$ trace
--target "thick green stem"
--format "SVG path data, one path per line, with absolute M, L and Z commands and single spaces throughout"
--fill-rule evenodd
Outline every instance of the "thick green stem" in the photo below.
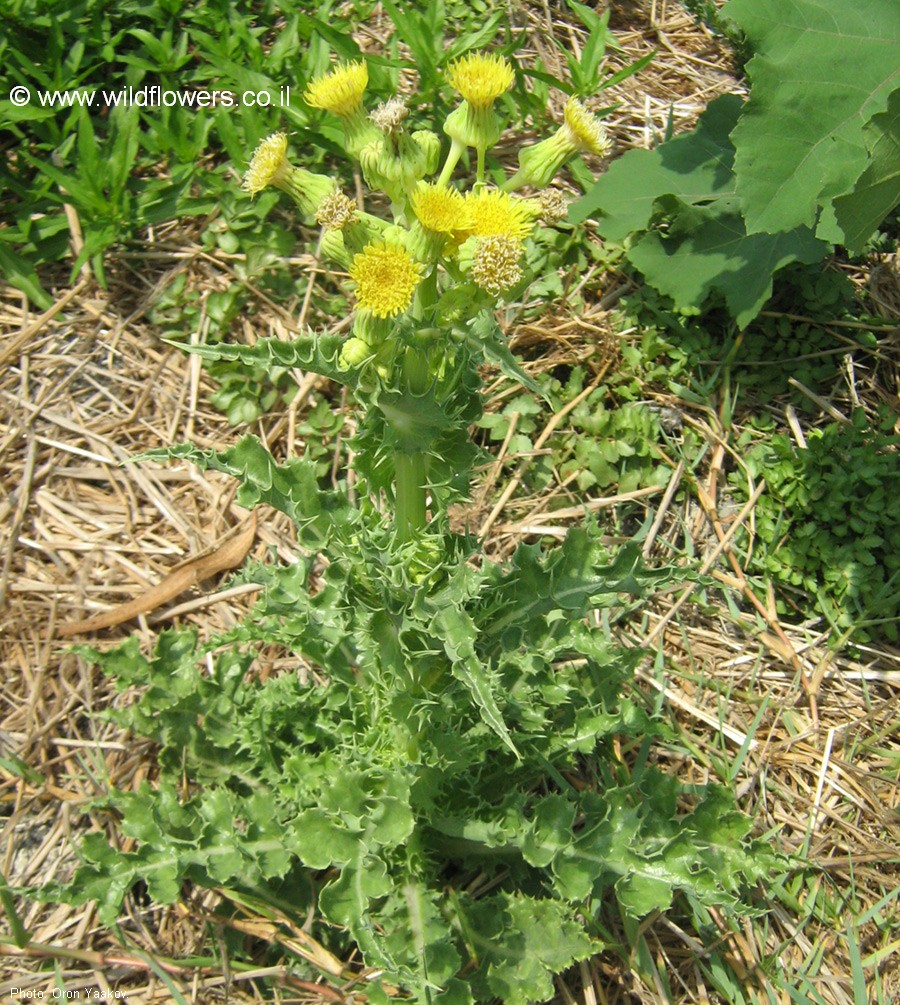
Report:
M 465 145 L 453 138 L 443 169 L 438 179 L 437 185 L 444 187 L 448 185 L 453 173 L 465 149 Z
M 401 541 L 413 540 L 427 525 L 425 453 L 421 450 L 405 448 L 401 445 L 394 454 L 396 503 L 395 520 L 398 535 Z M 419 349 L 409 345 L 405 351 L 401 372 L 404 386 L 415 395 L 421 395 L 427 391 L 429 380 L 429 368 L 426 353 Z
M 420 452 L 411 453 L 398 452 L 395 456 L 395 483 L 396 503 L 395 518 L 398 537 L 403 541 L 413 540 L 426 525 L 427 520 L 426 507 L 425 471 L 424 455 Z

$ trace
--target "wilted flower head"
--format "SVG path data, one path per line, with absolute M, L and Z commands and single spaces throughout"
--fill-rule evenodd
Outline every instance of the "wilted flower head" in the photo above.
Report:
M 384 133 L 393 133 L 397 131 L 409 114 L 408 109 L 403 99 L 395 96 L 385 102 L 380 103 L 370 115 L 370 120 Z
M 316 215 L 316 220 L 319 225 L 329 230 L 340 230 L 357 217 L 357 209 L 353 201 L 342 192 L 337 189 L 320 202 Z
M 545 222 L 553 223 L 563 219 L 567 215 L 569 203 L 565 193 L 561 189 L 555 188 L 548 188 L 540 192 L 539 197 L 542 218 Z
M 279 132 L 270 135 L 257 146 L 242 182 L 242 187 L 252 195 L 259 193 L 275 181 L 287 166 L 287 137 L 285 133 Z
M 357 297 L 359 306 L 380 318 L 393 317 L 409 307 L 415 289 L 421 278 L 422 268 L 404 248 L 385 242 L 378 242 L 369 245 L 355 256 L 349 270 L 351 277 L 357 285 Z
M 477 285 L 492 295 L 496 295 L 520 282 L 523 276 L 520 261 L 522 253 L 522 243 L 512 237 L 496 235 L 477 239 L 472 261 L 471 276 Z
M 496 54 L 471 53 L 450 64 L 447 74 L 451 84 L 473 108 L 481 109 L 490 107 L 494 101 L 510 88 L 514 79 L 514 72 L 506 59 Z
M 305 100 L 313 107 L 324 109 L 342 117 L 351 115 L 360 109 L 364 92 L 368 83 L 368 70 L 365 62 L 345 62 L 336 66 L 330 71 L 315 78 L 310 83 L 304 93 Z

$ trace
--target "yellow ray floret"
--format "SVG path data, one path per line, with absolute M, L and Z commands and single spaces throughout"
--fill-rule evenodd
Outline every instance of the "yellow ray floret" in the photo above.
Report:
M 330 71 L 315 78 L 308 86 L 304 94 L 305 101 L 313 107 L 321 108 L 340 116 L 349 116 L 361 107 L 363 94 L 368 83 L 368 72 L 366 64 L 362 62 L 346 62 L 336 66 Z
M 349 270 L 351 277 L 357 285 L 357 298 L 360 307 L 381 318 L 393 317 L 409 307 L 414 290 L 421 278 L 422 268 L 405 249 L 385 242 L 376 242 L 365 247 L 363 251 L 355 256 Z
M 496 54 L 471 53 L 465 56 L 450 65 L 447 72 L 450 83 L 473 108 L 489 108 L 493 102 L 510 88 L 514 79 L 514 72 L 507 60 Z
M 470 229 L 471 223 L 470 213 L 465 198 L 455 189 L 436 184 L 423 183 L 418 185 L 412 197 L 412 206 L 417 218 L 425 229 L 440 234 L 451 234 Z
M 279 132 L 271 135 L 260 143 L 253 155 L 249 166 L 243 178 L 242 187 L 251 194 L 255 195 L 273 183 L 276 178 L 286 165 L 287 137 L 285 133 Z
M 535 216 L 530 207 L 522 200 L 495 189 L 486 189 L 479 192 L 467 194 L 466 200 L 471 216 L 470 234 L 479 237 L 498 236 L 510 238 L 521 241 L 531 233 L 534 227 Z
M 588 151 L 601 156 L 606 155 L 610 149 L 610 142 L 606 131 L 595 116 L 588 111 L 576 98 L 570 97 L 567 102 L 564 111 L 565 122 L 569 129 L 576 146 L 579 150 Z

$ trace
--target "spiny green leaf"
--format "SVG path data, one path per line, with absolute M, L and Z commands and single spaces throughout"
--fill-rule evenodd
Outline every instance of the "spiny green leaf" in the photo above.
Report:
M 489 668 L 480 661 L 475 651 L 474 640 L 477 636 L 477 629 L 471 618 L 465 611 L 453 606 L 447 606 L 437 612 L 432 622 L 432 629 L 441 641 L 450 660 L 453 675 L 466 686 L 477 704 L 483 720 L 502 740 L 507 747 L 518 757 L 518 753 L 506 727 L 496 699 L 497 683 Z
M 479 937 L 474 949 L 482 956 L 476 987 L 482 989 L 483 1001 L 495 995 L 507 1005 L 528 1005 L 550 999 L 553 994 L 553 977 L 573 963 L 589 956 L 599 948 L 584 931 L 583 926 L 574 919 L 571 908 L 559 901 L 518 894 L 504 894 L 482 900 L 471 912 Z
M 511 352 L 493 312 L 483 311 L 472 321 L 467 333 L 467 341 L 473 351 L 498 367 L 507 376 L 550 403 L 547 393 L 522 367 Z
M 299 527 L 310 529 L 320 544 L 332 522 L 339 521 L 346 503 L 334 493 L 323 493 L 319 488 L 315 464 L 304 459 L 292 458 L 280 465 L 255 436 L 246 436 L 233 447 L 225 451 L 205 450 L 187 444 L 147 451 L 134 460 L 151 459 L 155 460 L 188 459 L 204 468 L 226 472 L 239 479 L 241 483 L 237 498 L 240 505 L 252 508 L 261 501 L 289 515 Z
M 324 810 L 316 807 L 304 811 L 293 824 L 289 833 L 285 838 L 304 864 L 312 869 L 325 869 L 335 865 L 345 865 L 353 861 L 358 853 L 359 837 L 348 830 L 345 823 Z
M 315 334 L 311 333 L 291 341 L 284 341 L 274 338 L 261 338 L 252 346 L 229 343 L 193 344 L 169 340 L 169 344 L 208 360 L 237 360 L 251 367 L 274 368 L 295 368 L 325 376 L 339 383 L 352 387 L 357 385 L 360 372 L 359 368 L 339 366 L 338 360 L 344 340 L 341 336 L 328 333 Z

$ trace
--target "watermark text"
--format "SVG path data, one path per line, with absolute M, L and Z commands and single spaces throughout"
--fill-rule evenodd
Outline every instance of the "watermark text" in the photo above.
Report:
M 32 105 L 49 108 L 89 107 L 99 110 L 119 107 L 164 108 L 182 107 L 194 110 L 247 107 L 287 107 L 290 103 L 290 86 L 282 86 L 275 90 L 247 90 L 240 92 L 222 89 L 168 89 L 159 85 L 131 86 L 115 89 L 91 88 L 78 88 L 58 90 L 47 90 L 19 84 L 11 88 L 8 99 L 17 107 Z

